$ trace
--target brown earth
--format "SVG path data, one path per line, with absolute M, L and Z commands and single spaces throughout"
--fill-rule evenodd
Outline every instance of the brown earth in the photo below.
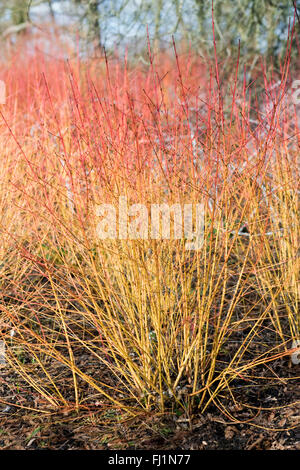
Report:
M 267 385 L 246 385 L 235 384 L 235 402 L 224 395 L 222 403 L 232 418 L 228 417 L 213 405 L 202 415 L 196 411 L 189 421 L 186 416 L 173 413 L 161 415 L 153 413 L 141 414 L 134 418 L 128 418 L 125 413 L 114 408 L 98 395 L 89 400 L 88 404 L 78 412 L 71 408 L 61 410 L 47 409 L 38 394 L 27 385 L 7 366 L 0 366 L 0 449 L 18 450 L 23 449 L 33 450 L 38 449 L 61 450 L 85 449 L 112 450 L 130 449 L 165 450 L 179 449 L 192 450 L 212 449 L 231 450 L 300 450 L 300 423 L 299 366 L 290 367 L 288 360 L 283 359 L 272 365 L 274 375 L 280 377 Z M 286 378 L 281 380 L 280 375 Z

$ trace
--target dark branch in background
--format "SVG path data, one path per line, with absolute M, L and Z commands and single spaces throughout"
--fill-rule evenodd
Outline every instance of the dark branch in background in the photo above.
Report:
M 48 4 L 51 17 L 54 22 L 55 20 L 55 14 L 53 9 L 52 0 L 48 0 Z
M 297 9 L 296 2 L 297 1 L 293 0 L 293 4 L 295 12 L 299 25 L 300 27 L 300 21 Z

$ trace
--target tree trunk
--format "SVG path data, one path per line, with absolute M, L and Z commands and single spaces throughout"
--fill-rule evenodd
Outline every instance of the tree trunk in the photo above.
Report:
M 99 0 L 90 0 L 88 4 L 88 20 L 89 34 L 89 38 L 93 43 L 95 47 L 95 49 L 97 49 L 101 47 L 101 32 L 99 18 L 99 12 L 98 8 L 99 4 Z

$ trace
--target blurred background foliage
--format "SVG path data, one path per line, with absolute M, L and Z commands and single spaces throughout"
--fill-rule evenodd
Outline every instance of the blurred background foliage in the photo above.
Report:
M 184 40 L 205 53 L 209 53 L 213 45 L 212 30 L 212 15 L 211 0 L 30 0 L 0 0 L 0 32 L 3 37 L 14 40 L 15 36 L 24 34 L 33 27 L 44 28 L 47 24 L 66 32 L 70 37 L 79 40 L 82 49 L 104 47 L 108 50 L 127 47 L 138 52 L 145 48 L 147 27 L 151 38 L 159 48 L 169 47 L 172 35 L 177 41 Z M 241 42 L 241 56 L 254 56 L 260 54 L 277 57 L 285 50 L 289 26 L 293 21 L 295 10 L 299 14 L 299 0 L 214 0 L 215 28 L 219 51 L 229 55 Z M 296 17 L 296 28 L 299 28 L 299 18 Z

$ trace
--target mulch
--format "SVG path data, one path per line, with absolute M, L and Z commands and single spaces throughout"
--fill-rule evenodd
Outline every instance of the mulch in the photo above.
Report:
M 235 401 L 230 397 L 224 397 L 223 403 L 226 414 L 213 404 L 202 415 L 196 410 L 190 421 L 184 416 L 169 412 L 158 414 L 154 412 L 140 413 L 135 417 L 130 417 L 100 397 L 95 396 L 88 401 L 88 405 L 78 411 L 71 407 L 64 409 L 47 409 L 38 394 L 17 376 L 7 365 L 0 368 L 0 450 L 34 450 L 38 449 L 57 450 L 170 450 L 178 449 L 189 450 L 300 450 L 300 417 L 299 366 L 291 367 L 287 360 L 281 359 L 276 366 L 277 382 L 246 387 L 235 384 Z

